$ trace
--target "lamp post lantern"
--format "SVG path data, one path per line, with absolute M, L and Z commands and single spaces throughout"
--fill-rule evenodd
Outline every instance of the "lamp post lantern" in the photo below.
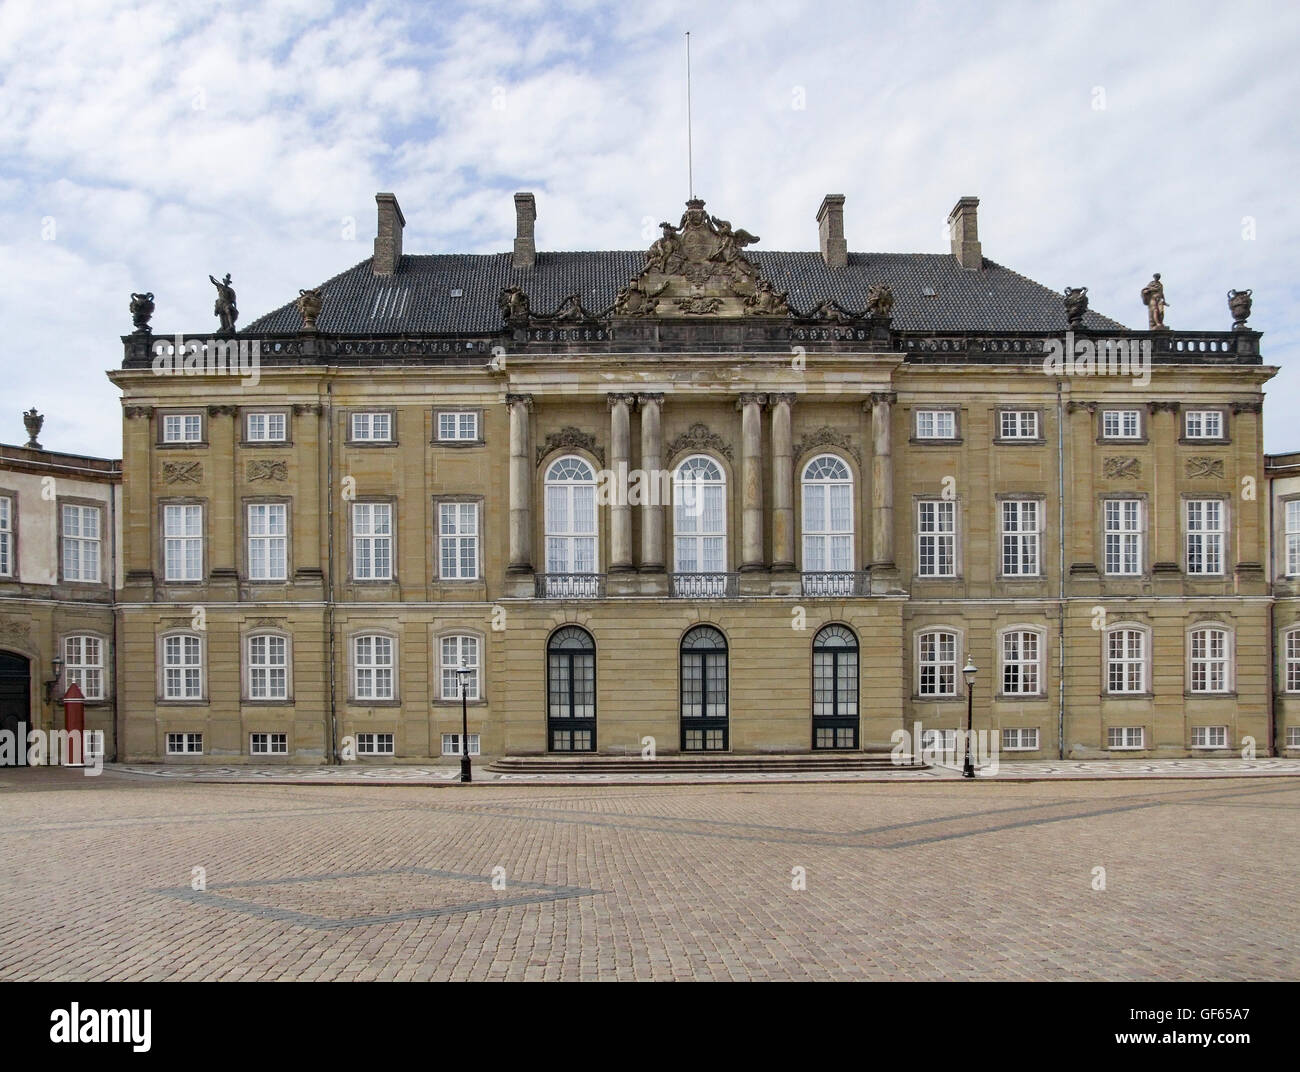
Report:
M 455 670 L 460 686 L 462 702 L 461 766 L 459 779 L 461 783 L 470 783 L 472 779 L 471 761 L 469 752 L 467 710 L 467 691 L 470 678 L 474 671 L 462 659 L 462 665 Z
M 973 717 L 973 691 L 977 668 L 973 662 L 973 658 L 968 654 L 968 658 L 962 672 L 967 686 L 968 708 L 965 758 L 962 777 L 974 779 L 975 775 L 975 770 L 972 758 L 971 744 Z

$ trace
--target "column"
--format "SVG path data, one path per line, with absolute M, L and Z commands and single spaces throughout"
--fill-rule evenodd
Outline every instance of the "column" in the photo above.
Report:
M 769 394 L 768 399 L 771 410 L 773 523 L 772 534 L 772 569 L 779 571 L 793 571 L 795 567 L 792 436 L 791 410 L 795 397 L 793 393 Z
M 294 451 L 296 455 L 298 478 L 294 485 L 295 499 L 292 507 L 293 519 L 294 580 L 319 583 L 323 578 L 322 516 L 321 499 L 323 483 L 322 456 L 319 430 L 322 407 L 319 403 L 300 403 L 292 405 Z
M 240 477 L 236 470 L 236 407 L 229 405 L 209 405 L 207 409 L 209 424 L 209 448 L 212 461 L 211 472 L 207 474 L 211 496 L 207 524 L 211 550 L 209 576 L 212 583 L 235 582 L 238 575 L 236 537 L 237 529 L 235 486 Z
M 763 522 L 761 416 L 766 397 L 762 394 L 741 394 L 737 404 L 742 413 L 742 451 L 741 474 L 742 502 L 742 551 L 740 571 L 760 570 L 764 567 L 762 521 Z
M 894 566 L 893 476 L 891 407 L 898 397 L 893 392 L 878 392 L 870 395 L 867 404 L 871 409 L 872 439 L 872 536 L 871 565 L 890 568 Z
M 1069 420 L 1070 467 L 1063 481 L 1071 508 L 1069 514 L 1069 572 L 1073 575 L 1098 574 L 1095 552 L 1098 527 L 1102 522 L 1098 506 L 1094 498 L 1094 457 L 1096 453 L 1095 415 L 1099 405 L 1094 401 L 1070 401 L 1065 405 Z
M 506 401 L 510 415 L 509 522 L 509 573 L 532 573 L 532 527 L 531 510 L 532 488 L 532 468 L 529 461 L 531 395 L 521 394 L 507 394 Z
M 1235 563 L 1238 579 L 1242 581 L 1262 582 L 1265 577 L 1265 542 L 1261 497 L 1269 494 L 1262 470 L 1263 449 L 1261 424 L 1262 402 L 1248 401 L 1231 403 L 1232 420 L 1231 437 L 1235 454 L 1236 480 L 1230 486 L 1234 492 L 1232 504 L 1228 508 L 1228 522 L 1235 535 Z M 1253 495 L 1247 495 L 1242 480 L 1249 476 L 1254 480 Z M 1237 514 L 1234 524 L 1234 508 Z
M 155 458 L 153 412 L 151 406 L 127 405 L 123 411 L 125 417 L 122 491 L 123 575 L 125 584 L 149 584 L 153 581 L 154 553 L 161 538 L 158 529 L 160 522 L 156 514 L 153 493 L 152 465 Z
M 1148 438 L 1152 446 L 1155 474 L 1149 522 L 1154 529 L 1154 547 L 1153 570 L 1157 573 L 1177 573 L 1182 571 L 1182 557 L 1179 550 L 1182 521 L 1182 507 L 1177 491 L 1176 457 L 1180 403 L 1174 401 L 1153 401 L 1148 404 L 1150 425 Z
M 641 416 L 641 445 L 640 466 L 646 475 L 648 486 L 642 498 L 642 517 L 640 571 L 645 572 L 662 572 L 665 566 L 663 548 L 663 506 L 658 493 L 661 483 L 657 476 L 663 465 L 662 456 L 661 406 L 664 398 L 663 393 L 647 393 L 636 396 Z
M 615 489 L 611 503 L 611 522 L 609 572 L 626 572 L 632 569 L 632 540 L 631 511 L 627 498 L 630 451 L 630 408 L 635 396 L 629 394 L 608 394 L 607 399 L 611 422 L 611 468 L 615 478 Z

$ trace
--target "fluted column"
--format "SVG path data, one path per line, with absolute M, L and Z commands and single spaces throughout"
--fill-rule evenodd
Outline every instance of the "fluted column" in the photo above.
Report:
M 664 397 L 662 393 L 647 393 L 636 396 L 641 416 L 641 447 L 640 466 L 649 485 L 642 497 L 642 516 L 640 570 L 644 572 L 662 572 L 664 568 L 663 535 L 663 505 L 657 490 L 660 485 L 657 475 L 663 464 L 662 455 L 661 406 Z
M 741 394 L 737 404 L 742 413 L 742 451 L 741 474 L 742 502 L 742 551 L 740 568 L 743 572 L 763 569 L 763 487 L 761 424 L 762 409 L 767 397 L 762 394 Z
M 869 396 L 872 430 L 872 539 L 871 566 L 892 568 L 894 564 L 893 480 L 891 407 L 898 397 L 893 392 L 878 392 Z
M 611 501 L 610 572 L 626 572 L 632 569 L 632 539 L 631 508 L 627 498 L 630 451 L 630 407 L 635 397 L 630 394 L 608 394 L 607 400 L 611 416 L 611 466 L 615 479 L 615 492 Z
M 1148 404 L 1151 425 L 1149 435 L 1155 459 L 1155 478 L 1150 522 L 1155 528 L 1154 571 L 1158 573 L 1177 573 L 1183 569 L 1180 542 L 1182 506 L 1177 490 L 1176 460 L 1180 403 L 1173 401 L 1153 401 Z
M 771 412 L 773 524 L 772 533 L 772 569 L 791 571 L 795 568 L 792 436 L 791 410 L 795 397 L 793 393 L 768 395 Z
M 530 440 L 530 413 L 533 402 L 532 396 L 523 394 L 507 394 L 506 399 L 510 414 L 509 522 L 509 556 L 508 573 L 526 573 L 532 571 L 532 483 L 528 452 Z

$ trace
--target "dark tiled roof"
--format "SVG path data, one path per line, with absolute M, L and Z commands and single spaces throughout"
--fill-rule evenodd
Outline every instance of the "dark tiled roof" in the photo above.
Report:
M 539 252 L 533 269 L 513 269 L 511 254 L 405 255 L 395 276 L 375 277 L 369 258 L 323 284 L 324 300 L 317 327 L 323 332 L 341 334 L 485 334 L 503 327 L 497 299 L 503 287 L 519 285 L 529 296 L 534 313 L 553 313 L 568 295 L 578 293 L 586 310 L 599 313 L 612 305 L 619 289 L 645 265 L 643 251 Z M 802 312 L 828 298 L 853 311 L 865 309 L 870 284 L 889 283 L 894 293 L 893 328 L 910 331 L 1065 331 L 1066 321 L 1062 295 L 985 258 L 981 270 L 963 270 L 951 254 L 851 253 L 845 268 L 827 268 L 818 252 L 747 252 L 763 274 Z M 296 332 L 302 322 L 292 301 L 246 326 L 242 333 Z M 1120 329 L 1123 325 L 1090 310 L 1084 325 L 1094 329 Z

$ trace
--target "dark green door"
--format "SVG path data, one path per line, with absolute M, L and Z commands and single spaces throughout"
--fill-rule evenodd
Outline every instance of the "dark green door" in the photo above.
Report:
M 30 660 L 23 656 L 8 652 L 0 652 L 0 731 L 8 731 L 14 735 L 14 755 L 24 754 L 26 750 L 18 745 L 19 738 L 24 738 L 31 727 L 30 692 Z

